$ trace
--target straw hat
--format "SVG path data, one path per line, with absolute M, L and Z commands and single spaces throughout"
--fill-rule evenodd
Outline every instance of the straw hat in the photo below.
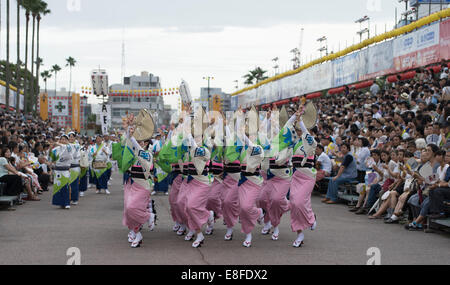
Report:
M 136 128 L 134 132 L 134 136 L 136 140 L 141 141 L 149 140 L 153 136 L 155 125 L 152 117 L 148 111 L 148 110 L 144 109 L 142 110 L 141 110 L 136 119 Z

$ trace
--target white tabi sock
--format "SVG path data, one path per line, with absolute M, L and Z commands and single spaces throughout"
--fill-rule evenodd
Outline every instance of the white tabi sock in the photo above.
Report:
M 250 233 L 246 235 L 245 243 L 246 242 L 251 242 L 252 240 L 252 234 Z
M 278 236 L 279 234 L 279 230 L 278 226 L 274 228 L 274 230 L 273 235 L 274 235 Z
M 302 231 L 299 235 L 298 233 L 298 236 L 296 240 L 296 242 L 301 243 L 304 239 L 304 234 Z
M 228 236 L 233 234 L 233 228 L 228 228 L 226 234 L 227 236 L 228 234 Z

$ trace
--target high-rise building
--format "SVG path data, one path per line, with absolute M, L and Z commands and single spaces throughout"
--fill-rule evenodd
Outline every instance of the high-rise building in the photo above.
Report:
M 206 88 L 201 88 L 200 97 L 197 101 L 204 107 L 206 111 L 209 111 L 210 105 L 212 110 L 214 102 L 214 101 L 216 97 L 220 97 L 221 110 L 225 112 L 231 110 L 231 98 L 230 94 L 223 93 L 221 88 L 210 88 L 204 87 Z
M 163 115 L 164 113 L 164 101 L 163 96 L 156 96 L 157 92 L 153 91 L 161 89 L 161 83 L 159 77 L 145 71 L 144 71 L 138 76 L 134 75 L 128 77 L 124 77 L 124 84 L 114 84 L 110 86 L 110 95 L 108 101 L 111 105 L 112 121 L 112 128 L 120 128 L 122 125 L 122 117 L 132 113 L 136 115 L 143 109 L 148 109 L 151 113 L 154 119 L 156 127 L 164 125 Z

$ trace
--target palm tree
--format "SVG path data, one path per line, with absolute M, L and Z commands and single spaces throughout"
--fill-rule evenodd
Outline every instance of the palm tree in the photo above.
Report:
M 57 65 L 53 65 L 51 71 L 52 72 L 54 72 L 55 76 L 55 95 L 56 97 L 57 83 L 57 74 L 60 70 L 61 72 L 61 67 Z
M 22 0 L 16 0 L 17 4 L 17 56 L 16 75 L 16 86 L 18 90 L 17 92 L 18 94 L 16 100 L 16 110 L 20 110 L 20 71 L 19 73 L 20 67 L 20 9 L 22 5 L 21 5 Z M 19 111 L 15 112 L 18 113 L 18 112 Z
M 40 44 L 40 22 L 42 18 L 41 15 L 44 16 L 52 12 L 50 11 L 52 10 L 47 9 L 48 4 L 46 2 L 42 1 L 40 1 L 39 6 L 37 17 L 37 44 L 36 42 L 37 53 L 36 57 L 39 58 Z M 39 63 L 36 68 L 36 78 L 39 78 L 39 73 L 40 67 Z M 36 89 L 39 90 L 40 90 L 39 85 L 39 79 L 37 82 L 38 85 Z M 37 95 L 39 92 L 38 90 Z
M 45 93 L 47 93 L 47 80 L 51 78 L 52 76 L 51 71 L 47 71 L 47 70 L 41 73 L 41 77 L 42 77 L 45 84 Z
M 5 98 L 6 102 L 5 101 L 6 108 L 9 112 L 9 104 L 10 86 L 11 74 L 10 70 L 9 57 L 9 49 L 10 49 L 9 45 L 10 25 L 10 0 L 7 0 L 6 5 L 6 12 L 7 22 L 6 35 L 7 33 L 6 44 L 6 94 Z
M 74 67 L 75 66 L 77 62 L 73 57 L 70 57 L 66 59 L 66 67 L 69 66 L 70 70 L 70 75 L 69 92 L 69 99 L 71 95 L 71 91 L 72 75 L 72 67 Z
M 29 30 L 30 12 L 32 8 L 34 0 L 22 0 L 22 5 L 26 11 L 25 13 L 26 19 L 26 31 L 25 42 L 26 40 L 25 49 L 25 67 L 26 71 L 28 68 L 28 40 Z M 29 83 L 27 83 L 27 76 L 26 78 L 25 76 L 23 85 L 24 87 L 24 92 L 25 106 L 27 111 L 29 111 L 29 87 Z
M 30 10 L 33 18 L 32 43 L 32 47 L 31 66 L 31 73 L 34 77 L 34 61 L 35 33 L 36 18 L 38 14 L 38 12 L 40 8 L 40 1 L 38 0 L 32 0 Z M 34 82 L 32 82 L 30 87 L 31 90 L 31 94 L 30 99 L 31 97 L 34 103 L 34 94 L 35 96 L 34 89 Z M 34 104 L 35 103 L 30 104 L 33 106 Z
M 259 67 L 257 67 L 254 71 L 255 75 L 256 83 L 258 83 L 264 80 L 268 79 L 268 77 L 263 74 L 267 73 L 268 72 L 263 70 Z

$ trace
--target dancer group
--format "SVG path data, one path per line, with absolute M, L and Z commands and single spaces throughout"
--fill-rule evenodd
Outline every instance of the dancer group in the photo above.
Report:
M 280 236 L 279 226 L 282 216 L 290 211 L 291 229 L 297 235 L 292 245 L 297 248 L 302 246 L 304 239 L 304 230 L 316 228 L 316 217 L 311 206 L 311 195 L 316 181 L 315 159 L 316 141 L 305 126 L 302 120 L 304 109 L 303 104 L 281 127 L 277 128 L 275 112 L 268 112 L 264 119 L 260 119 L 254 108 L 245 114 L 240 108 L 228 120 L 219 115 L 206 119 L 209 123 L 205 127 L 202 108 L 193 112 L 189 104 L 187 110 L 181 114 L 177 124 L 173 124 L 164 144 L 157 153 L 149 146 L 148 139 L 140 136 L 140 141 L 134 136 L 136 129 L 135 118 L 131 115 L 123 119 L 124 130 L 120 143 L 113 148 L 113 155 L 117 160 L 124 175 L 124 204 L 123 225 L 129 228 L 128 240 L 132 247 L 139 247 L 143 239 L 141 230 L 146 223 L 153 229 L 155 221 L 154 206 L 150 196 L 154 180 L 152 169 L 157 165 L 165 168 L 169 165 L 170 179 L 169 201 L 171 215 L 174 222 L 173 231 L 187 241 L 193 241 L 192 248 L 200 247 L 205 241 L 205 235 L 213 235 L 215 223 L 221 218 L 227 229 L 224 240 L 232 241 L 234 229 L 240 222 L 241 231 L 245 234 L 244 247 L 252 247 L 252 233 L 257 223 L 264 225 L 260 234 L 270 235 L 275 242 Z M 190 113 L 195 114 L 192 121 Z
M 88 182 L 97 189 L 95 193 L 99 194 L 103 191 L 109 195 L 108 184 L 111 177 L 112 166 L 111 155 L 111 149 L 112 143 L 109 139 L 109 136 L 97 136 L 92 144 L 87 141 L 82 139 L 76 132 L 70 132 L 55 138 L 55 142 L 51 145 L 51 149 L 49 153 L 50 160 L 53 165 L 53 191 L 52 204 L 60 207 L 64 209 L 70 209 L 71 205 L 78 205 L 80 199 L 88 189 Z

